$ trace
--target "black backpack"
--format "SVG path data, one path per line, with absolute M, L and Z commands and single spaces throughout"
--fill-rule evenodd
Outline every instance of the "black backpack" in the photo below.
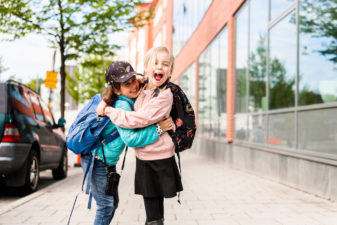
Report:
M 171 111 L 170 115 L 176 126 L 176 132 L 168 131 L 168 132 L 172 139 L 175 146 L 175 152 L 178 157 L 178 162 L 180 174 L 181 177 L 181 170 L 180 155 L 179 153 L 187 149 L 191 148 L 195 135 L 196 129 L 195 116 L 194 111 L 187 97 L 181 88 L 177 85 L 168 81 L 169 79 L 158 88 L 153 91 L 153 97 L 157 97 L 160 91 L 159 89 L 163 89 L 170 88 L 173 95 L 173 102 Z M 182 204 L 180 203 L 180 191 L 178 194 L 178 203 Z
M 176 126 L 176 132 L 170 131 L 169 133 L 175 145 L 175 149 L 176 153 L 178 153 L 190 148 L 191 148 L 195 135 L 196 130 L 195 115 L 194 111 L 187 97 L 183 91 L 179 86 L 171 82 L 166 85 L 170 88 L 173 95 L 173 103 L 172 108 L 170 114 Z
M 168 132 L 170 135 L 175 145 L 175 152 L 178 153 L 190 148 L 192 146 L 195 135 L 196 130 L 195 117 L 194 111 L 187 97 L 181 88 L 177 85 L 170 82 L 166 83 L 166 81 L 160 88 L 170 88 L 173 95 L 173 103 L 172 108 L 170 114 L 176 126 L 176 132 L 170 131 Z M 155 98 L 159 93 L 158 88 L 153 95 Z

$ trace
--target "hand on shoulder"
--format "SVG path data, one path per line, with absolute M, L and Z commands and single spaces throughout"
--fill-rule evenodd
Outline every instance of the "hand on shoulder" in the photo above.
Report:
M 107 106 L 107 104 L 102 100 L 98 105 L 96 111 L 98 116 L 104 116 L 105 114 L 105 109 Z

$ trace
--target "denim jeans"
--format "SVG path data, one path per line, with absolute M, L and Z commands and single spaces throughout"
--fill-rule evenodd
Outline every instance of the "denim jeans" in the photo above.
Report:
M 104 163 L 100 160 L 95 159 L 92 174 L 91 187 L 91 191 L 94 198 L 97 206 L 95 218 L 94 225 L 109 225 L 113 217 L 119 201 L 118 192 L 115 200 L 113 196 L 106 195 L 105 193 L 106 181 L 107 173 L 105 169 Z M 89 155 L 81 156 L 81 165 L 84 173 L 87 167 L 89 159 Z

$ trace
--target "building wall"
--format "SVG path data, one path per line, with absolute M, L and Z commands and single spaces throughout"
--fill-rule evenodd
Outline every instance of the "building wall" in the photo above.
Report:
M 175 65 L 173 73 L 173 80 L 178 80 L 196 110 L 198 130 L 196 139 L 192 151 L 220 162 L 229 164 L 233 167 L 246 170 L 276 181 L 328 198 L 337 199 L 337 134 L 337 121 L 334 115 L 337 113 L 337 92 L 334 88 L 337 84 L 335 52 L 333 54 L 333 44 L 336 39 L 332 34 L 333 27 L 326 26 L 334 18 L 334 13 L 328 8 L 336 8 L 334 1 L 284 1 L 248 0 L 178 1 L 172 0 L 162 1 L 152 1 L 148 6 L 154 7 L 162 19 L 156 18 L 156 25 L 151 23 L 146 37 L 148 45 L 144 49 L 144 53 L 150 48 L 159 44 L 159 36 L 164 26 L 168 31 L 166 41 L 161 40 L 162 45 L 167 45 L 175 54 Z M 130 36 L 131 41 L 136 37 Z

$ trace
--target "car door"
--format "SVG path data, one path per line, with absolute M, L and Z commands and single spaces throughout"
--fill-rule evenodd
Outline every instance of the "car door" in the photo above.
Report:
M 51 161 L 53 163 L 58 163 L 60 160 L 62 155 L 63 145 L 61 142 L 60 138 L 59 129 L 54 126 L 55 124 L 53 116 L 50 110 L 45 102 L 41 99 L 40 100 L 40 101 L 42 108 L 45 122 L 49 132 L 48 134 L 50 135 L 48 141 L 49 139 L 49 146 L 50 152 L 52 156 Z
M 32 92 L 29 92 L 34 111 L 35 118 L 38 124 L 37 130 L 36 131 L 40 145 L 40 166 L 42 167 L 50 163 L 54 160 L 52 159 L 54 150 L 55 149 L 51 148 L 50 141 L 50 137 L 52 136 L 52 132 L 50 127 L 48 127 L 46 122 L 45 122 L 42 108 L 40 104 L 39 97 L 36 93 Z

